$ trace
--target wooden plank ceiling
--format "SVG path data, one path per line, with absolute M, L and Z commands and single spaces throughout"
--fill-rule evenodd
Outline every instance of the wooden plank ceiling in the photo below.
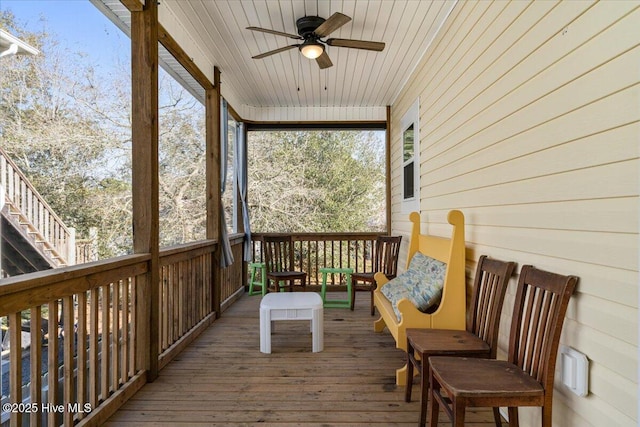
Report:
M 222 93 L 238 111 L 251 118 L 294 119 L 288 112 L 309 109 L 312 113 L 297 114 L 297 118 L 336 119 L 332 111 L 371 110 L 371 118 L 378 119 L 385 106 L 391 104 L 425 52 L 457 0 L 432 1 L 428 0 L 163 0 L 159 6 L 159 20 L 206 74 L 212 77 L 214 64 L 222 70 Z M 384 51 L 376 52 L 327 45 L 326 50 L 334 65 L 321 71 L 315 61 L 304 58 L 296 48 L 262 59 L 251 59 L 257 54 L 297 43 L 297 41 L 277 35 L 246 30 L 250 25 L 297 35 L 296 20 L 304 16 L 318 16 L 325 18 L 338 11 L 353 19 L 333 33 L 329 37 L 379 41 L 386 43 Z M 110 7 L 113 0 L 97 0 Z

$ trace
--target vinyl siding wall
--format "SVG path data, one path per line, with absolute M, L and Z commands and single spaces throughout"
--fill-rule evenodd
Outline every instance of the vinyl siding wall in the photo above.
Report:
M 460 1 L 392 106 L 391 166 L 393 233 L 409 235 L 408 215 L 401 212 L 402 154 L 400 120 L 418 96 L 420 100 L 420 188 L 423 231 L 441 236 L 450 233 L 445 214 L 451 209 L 461 209 L 466 216 L 467 280 L 470 287 L 477 257 L 483 254 L 524 264 L 580 277 L 579 288 L 571 301 L 561 342 L 585 353 L 590 360 L 588 397 L 577 397 L 562 386 L 557 375 L 554 396 L 554 426 L 636 426 L 638 417 L 638 263 L 640 100 L 640 1 L 554 2 Z M 499 357 L 505 358 L 516 279 L 512 279 L 502 318 Z M 539 425 L 539 410 L 521 410 L 521 426 Z

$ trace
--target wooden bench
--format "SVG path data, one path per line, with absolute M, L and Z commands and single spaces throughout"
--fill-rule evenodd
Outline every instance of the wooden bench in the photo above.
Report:
M 420 215 L 416 212 L 411 213 L 409 219 L 413 223 L 407 261 L 407 269 L 413 256 L 418 252 L 447 264 L 441 300 L 435 311 L 428 313 L 420 312 L 407 297 L 402 299 L 396 304 L 402 317 L 399 322 L 390 300 L 380 291 L 389 281 L 383 273 L 376 273 L 377 288 L 374 292 L 374 303 L 380 314 L 380 318 L 374 322 L 374 331 L 381 332 L 387 327 L 396 342 L 396 347 L 406 351 L 406 328 L 465 329 L 466 323 L 465 247 L 464 226 L 464 216 L 461 211 L 453 210 L 448 213 L 447 220 L 452 226 L 451 238 L 447 238 L 420 234 Z M 407 365 L 396 371 L 396 385 L 405 385 Z

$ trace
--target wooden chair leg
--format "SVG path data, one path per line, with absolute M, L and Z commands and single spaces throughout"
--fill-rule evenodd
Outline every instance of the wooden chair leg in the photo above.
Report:
M 453 405 L 453 426 L 458 427 L 464 427 L 466 405 L 462 402 L 458 401 L 454 398 L 452 403 Z
M 494 407 L 493 410 L 494 420 L 496 427 L 501 427 L 502 425 L 501 420 L 502 422 L 502 418 L 500 414 L 499 409 L 498 407 Z
M 410 353 L 413 354 L 413 348 L 408 344 L 407 353 L 407 369 L 405 389 L 405 402 L 411 402 L 412 389 L 413 381 L 413 370 L 414 366 L 409 356 Z
M 518 412 L 518 408 L 516 407 L 509 407 L 508 410 L 509 422 L 509 426 L 512 427 L 518 427 L 519 425 Z
M 440 385 L 434 380 L 430 368 L 429 371 L 429 396 L 428 409 L 430 413 L 430 418 L 429 427 L 437 427 L 438 423 L 439 413 L 439 404 L 435 394 L 440 392 Z M 419 425 L 422 427 L 425 427 L 426 415 L 421 412 L 421 416 Z M 425 418 L 421 418 L 424 416 Z
M 552 425 L 552 409 L 551 405 L 547 405 L 542 407 L 542 427 L 551 427 Z
M 372 289 L 370 292 L 370 300 L 371 316 L 373 316 L 375 315 L 374 298 L 374 293 Z
M 426 420 L 428 400 L 430 388 L 429 379 L 429 367 L 428 360 L 426 356 L 421 359 L 420 380 L 421 380 L 420 387 L 420 399 L 421 403 L 420 410 L 420 421 L 424 424 Z
M 355 291 L 356 281 L 352 281 L 351 292 L 351 300 L 350 307 L 351 311 L 354 311 L 355 299 L 356 292 Z

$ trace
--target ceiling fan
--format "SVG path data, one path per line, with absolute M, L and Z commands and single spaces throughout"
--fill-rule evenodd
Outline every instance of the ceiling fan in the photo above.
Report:
M 298 40 L 302 40 L 302 43 L 290 45 L 260 54 L 252 57 L 254 59 L 260 59 L 298 47 L 302 55 L 310 59 L 315 59 L 319 67 L 323 69 L 334 66 L 326 52 L 325 45 L 331 46 L 352 48 L 376 51 L 382 51 L 386 43 L 380 42 L 347 39 L 331 38 L 324 40 L 327 36 L 349 22 L 351 18 L 341 13 L 337 12 L 326 19 L 316 16 L 307 16 L 300 18 L 296 21 L 298 35 L 257 27 L 247 27 L 247 29 L 286 37 Z

